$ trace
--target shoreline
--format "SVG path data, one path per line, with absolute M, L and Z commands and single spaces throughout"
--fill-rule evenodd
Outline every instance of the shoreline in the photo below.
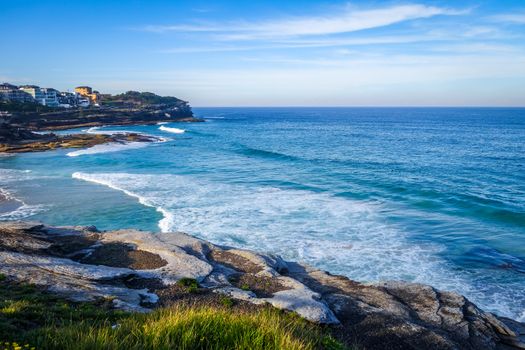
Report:
M 156 125 L 160 123 L 184 123 L 205 122 L 205 120 L 203 119 L 192 117 L 182 118 L 174 120 L 159 119 L 159 120 L 141 122 L 131 121 L 119 121 L 117 120 L 113 122 L 97 122 L 83 123 L 75 124 L 75 123 L 64 125 L 58 126 L 54 126 L 46 127 L 35 129 L 35 131 L 60 131 L 79 128 L 93 127 L 116 126 L 129 126 L 152 125 Z
M 0 187 L 0 218 L 5 215 L 15 212 L 18 209 L 23 206 L 23 202 L 17 199 L 12 197 L 7 191 Z
M 146 125 L 155 124 L 161 122 L 178 122 L 182 123 L 193 122 L 205 122 L 205 120 L 200 118 L 194 117 L 192 111 L 174 111 L 170 109 L 162 110 L 164 109 L 157 110 L 150 106 L 145 106 L 137 108 L 129 108 L 117 109 L 105 107 L 84 110 L 80 109 L 70 110 L 65 110 L 41 113 L 35 112 L 14 112 L 10 120 L 11 125 L 33 131 L 42 131 L 65 130 L 74 128 L 99 126 L 108 125 Z
M 34 134 L 33 132 L 31 136 L 21 140 L 15 140 L 8 142 L 0 143 L 0 153 L 17 153 L 40 152 L 64 148 L 90 148 L 99 145 L 114 143 L 126 144 L 127 143 L 142 142 L 147 143 L 161 141 L 157 137 L 136 133 L 110 134 L 92 134 L 78 133 L 65 135 L 45 134 Z M 33 139 L 29 137 L 34 136 Z
M 12 221 L 0 223 L 0 271 L 8 280 L 18 283 L 32 283 L 51 293 L 70 300 L 96 300 L 109 297 L 115 308 L 143 312 L 190 298 L 198 303 L 220 295 L 253 305 L 269 304 L 276 308 L 294 312 L 313 323 L 325 324 L 343 339 L 353 334 L 359 342 L 367 348 L 381 349 L 398 348 L 429 349 L 498 349 L 504 344 L 509 349 L 522 349 L 525 345 L 525 324 L 482 311 L 467 299 L 459 294 L 438 290 L 428 285 L 393 281 L 370 284 L 364 284 L 298 263 L 284 260 L 278 256 L 258 253 L 252 251 L 216 245 L 183 233 L 153 234 L 145 231 L 127 230 L 100 232 L 94 227 L 53 227 L 36 223 Z M 177 287 L 181 280 L 191 280 L 200 292 L 189 294 Z

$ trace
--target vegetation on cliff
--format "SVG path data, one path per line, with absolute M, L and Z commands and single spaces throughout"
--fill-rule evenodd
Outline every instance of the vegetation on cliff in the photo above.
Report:
M 157 105 L 161 104 L 168 105 L 186 105 L 186 102 L 175 97 L 169 96 L 160 96 L 150 92 L 126 91 L 128 92 L 120 94 L 105 97 L 103 101 L 103 105 L 109 105 L 119 103 L 131 103 L 139 105 Z
M 98 107 L 94 106 L 83 108 L 52 108 L 33 103 L 0 102 L 0 111 L 11 112 L 10 125 L 31 130 L 61 130 L 73 128 L 112 125 L 154 124 L 160 122 L 195 122 L 203 120 L 192 117 L 193 113 L 189 103 L 178 98 L 169 96 L 159 96 L 153 93 L 147 92 L 129 91 L 123 94 L 113 95 L 105 95 L 100 99 Z
M 45 106 L 35 102 L 25 102 L 25 103 L 10 101 L 0 101 L 0 111 L 15 112 L 34 112 L 38 113 L 55 111 L 58 109 L 51 107 Z
M 518 322 L 485 312 L 459 294 L 439 290 L 427 285 L 392 281 L 373 284 L 364 284 L 275 256 L 216 245 L 182 233 L 153 234 L 138 230 L 99 231 L 94 227 L 54 227 L 25 222 L 12 221 L 0 223 L 0 274 L 6 275 L 0 284 L 0 329 L 5 329 L 3 342 L 23 342 L 45 349 L 172 349 L 317 349 L 341 349 L 342 345 L 374 349 L 493 349 L 525 349 L 525 326 Z M 29 285 L 36 285 L 39 290 L 21 290 Z
M 345 348 L 327 333 L 326 329 L 308 322 L 293 314 L 277 310 L 267 306 L 258 308 L 244 308 L 229 298 L 219 305 L 178 304 L 158 309 L 151 313 L 146 314 L 126 312 L 110 308 L 111 301 L 73 303 L 60 298 L 29 285 L 6 282 L 4 278 L 0 285 L 0 340 L 5 347 L 21 348 L 52 349 L 252 349 L 343 349 Z

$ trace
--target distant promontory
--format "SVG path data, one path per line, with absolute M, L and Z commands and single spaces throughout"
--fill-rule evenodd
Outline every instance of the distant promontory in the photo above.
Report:
M 188 102 L 172 96 L 160 96 L 150 92 L 129 91 L 121 94 L 113 95 L 100 93 L 88 86 L 80 86 L 75 88 L 75 92 L 61 92 L 52 88 L 41 88 L 35 85 L 29 85 L 19 86 L 5 83 L 0 85 L 0 110 L 4 115 L 9 114 L 9 122 L 12 126 L 32 130 L 58 130 L 90 126 L 142 124 L 152 124 L 160 122 L 197 122 L 202 120 L 194 117 L 190 106 Z
M 202 122 L 202 119 L 195 118 L 188 102 L 172 96 L 160 96 L 150 92 L 129 91 L 118 95 L 102 94 L 88 86 L 75 87 L 75 92 L 61 92 L 52 88 L 41 88 L 35 85 L 18 86 L 5 83 L 0 85 L 0 152 L 14 153 L 42 151 L 60 148 L 82 148 L 110 142 L 151 142 L 156 140 L 148 136 L 135 134 L 103 135 L 78 134 L 62 135 L 35 133 L 35 131 L 47 131 L 111 125 L 132 125 L 139 124 L 146 125 L 164 122 Z

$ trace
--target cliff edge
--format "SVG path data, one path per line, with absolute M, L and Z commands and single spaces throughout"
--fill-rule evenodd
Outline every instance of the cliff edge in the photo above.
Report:
M 28 222 L 2 222 L 0 226 L 0 273 L 9 281 L 34 284 L 52 293 L 73 301 L 111 300 L 115 308 L 142 312 L 190 298 L 202 301 L 224 295 L 256 305 L 269 304 L 276 308 L 291 311 L 314 323 L 326 324 L 342 342 L 369 349 L 525 349 L 525 326 L 520 323 L 485 312 L 459 294 L 439 290 L 427 285 L 392 281 L 373 284 L 363 284 L 298 263 L 285 261 L 278 256 L 261 254 L 250 251 L 215 245 L 183 233 L 152 233 L 134 230 L 100 232 L 94 227 L 54 227 Z M 182 281 L 203 291 L 193 294 L 179 288 Z

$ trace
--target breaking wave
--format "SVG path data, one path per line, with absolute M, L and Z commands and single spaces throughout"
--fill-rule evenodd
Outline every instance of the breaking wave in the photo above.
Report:
M 496 282 L 455 271 L 449 263 L 440 256 L 444 246 L 437 244 L 419 244 L 410 242 L 406 233 L 391 224 L 385 223 L 380 214 L 381 205 L 371 202 L 354 200 L 311 191 L 268 187 L 251 187 L 197 180 L 191 177 L 165 174 L 151 175 L 120 173 L 87 173 L 75 172 L 74 178 L 106 186 L 121 191 L 134 198 L 144 205 L 154 208 L 164 216 L 158 225 L 162 232 L 183 231 L 217 243 L 279 254 L 290 260 L 297 260 L 362 281 L 401 280 L 431 284 L 441 289 L 453 290 L 461 293 L 488 310 L 516 318 L 522 317 L 525 309 L 525 292 L 517 285 L 513 288 L 501 289 Z
M 160 125 L 159 130 L 171 133 L 180 134 L 184 133 L 185 131 L 186 130 L 172 127 L 161 126 Z
M 85 149 L 78 150 L 67 153 L 67 156 L 72 157 L 76 157 L 84 155 L 89 155 L 94 154 L 116 152 L 130 149 L 134 149 L 146 147 L 150 143 L 144 142 L 127 142 L 125 143 L 111 143 L 96 145 L 92 147 Z

